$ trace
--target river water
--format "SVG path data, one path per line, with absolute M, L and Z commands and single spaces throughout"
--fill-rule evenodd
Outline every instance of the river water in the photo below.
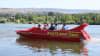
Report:
M 87 27 L 85 29 L 91 37 L 91 41 L 87 41 L 83 43 L 75 42 L 70 42 L 60 41 L 44 40 L 38 40 L 24 39 L 20 38 L 16 33 L 15 30 L 27 29 L 31 27 L 38 26 L 34 24 L 0 24 L 0 56 L 100 56 L 100 30 L 99 32 L 100 28 L 100 25 L 90 25 Z M 76 25 L 68 25 L 69 28 L 72 28 L 78 26 Z

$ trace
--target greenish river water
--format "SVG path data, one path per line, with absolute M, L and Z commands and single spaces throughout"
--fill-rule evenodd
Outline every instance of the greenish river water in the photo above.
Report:
M 44 40 L 38 40 L 24 39 L 18 38 L 20 37 L 16 34 L 15 30 L 27 29 L 31 27 L 38 26 L 34 24 L 0 24 L 0 56 L 100 56 L 100 25 L 90 25 L 87 27 L 85 29 L 91 37 L 91 41 L 88 41 L 87 43 L 87 41 L 83 43 L 75 42 L 70 42 L 60 41 Z M 78 26 L 76 25 L 68 25 L 69 28 L 72 28 Z M 62 26 L 60 25 L 59 25 L 60 27 Z

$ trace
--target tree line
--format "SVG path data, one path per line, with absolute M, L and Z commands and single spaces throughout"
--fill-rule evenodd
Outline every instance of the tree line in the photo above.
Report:
M 56 14 L 53 12 L 47 12 L 49 13 L 44 15 L 42 14 L 18 14 L 20 13 L 14 14 L 0 14 L 0 23 L 21 23 L 25 24 L 29 23 L 27 24 L 38 23 L 44 24 L 49 23 L 57 23 L 62 24 L 63 23 L 76 24 L 88 23 L 89 24 L 100 25 L 100 14 L 87 13 L 79 14 Z

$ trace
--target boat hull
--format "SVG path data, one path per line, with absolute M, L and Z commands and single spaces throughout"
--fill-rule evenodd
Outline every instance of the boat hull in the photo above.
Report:
M 41 39 L 54 40 L 59 40 L 66 41 L 79 42 L 82 40 L 89 40 L 90 38 L 90 37 L 84 29 L 85 26 L 86 28 L 87 24 L 83 24 L 75 28 L 64 31 L 59 30 L 57 31 L 41 30 L 39 30 L 35 27 L 29 28 L 31 29 L 23 30 L 16 30 L 17 34 L 18 34 L 23 37 L 33 39 Z

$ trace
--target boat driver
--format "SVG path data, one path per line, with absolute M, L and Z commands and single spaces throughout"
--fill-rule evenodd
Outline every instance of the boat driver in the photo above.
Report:
M 41 30 L 41 24 L 38 24 L 38 29 Z

